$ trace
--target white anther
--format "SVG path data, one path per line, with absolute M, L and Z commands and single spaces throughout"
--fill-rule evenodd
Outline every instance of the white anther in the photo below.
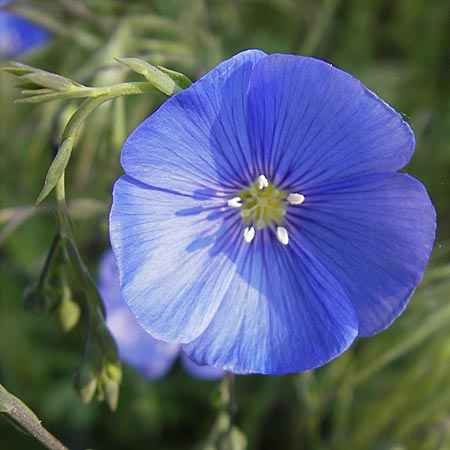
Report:
M 228 206 L 235 208 L 238 208 L 242 206 L 241 202 L 241 198 L 239 197 L 235 197 L 233 198 L 228 200 Z
M 287 197 L 287 201 L 292 205 L 299 205 L 303 203 L 305 199 L 305 198 L 302 194 L 294 193 L 290 193 Z
M 276 230 L 276 234 L 277 238 L 282 244 L 287 245 L 289 241 L 289 237 L 288 232 L 285 227 L 279 226 L 278 226 Z
M 257 177 L 256 181 L 260 190 L 262 190 L 270 185 L 267 179 L 264 175 L 261 175 Z
M 246 227 L 244 230 L 243 237 L 244 235 L 244 240 L 248 243 L 249 243 L 254 239 L 255 235 L 255 231 L 254 227 Z

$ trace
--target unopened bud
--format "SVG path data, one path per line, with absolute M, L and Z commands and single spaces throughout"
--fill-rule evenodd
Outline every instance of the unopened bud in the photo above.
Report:
M 109 408 L 113 411 L 117 409 L 118 402 L 119 398 L 119 383 L 113 380 L 109 379 L 108 379 L 104 381 L 104 392 Z
M 102 381 L 104 393 L 107 402 L 111 410 L 115 410 L 117 407 L 119 396 L 119 387 L 121 382 L 122 376 L 121 366 L 120 362 L 116 362 L 118 363 L 107 364 L 104 368 L 101 381 Z
M 103 357 L 109 362 L 114 363 L 120 361 L 117 346 L 110 332 L 104 323 L 103 323 L 97 327 L 96 332 L 97 341 L 101 352 Z
M 68 332 L 77 324 L 80 317 L 81 310 L 79 304 L 72 300 L 70 288 L 64 285 L 62 299 L 59 305 L 58 311 L 58 315 L 59 321 L 64 331 Z
M 73 378 L 73 384 L 79 395 L 81 399 L 84 404 L 88 404 L 92 399 L 96 390 L 97 386 L 97 380 L 93 370 L 89 364 L 84 362 L 75 370 Z
M 108 377 L 109 378 L 117 382 L 118 383 L 120 383 L 122 379 L 122 371 L 120 362 L 116 363 L 110 364 L 107 364 L 106 369 L 106 373 Z
M 46 284 L 41 286 L 39 283 L 35 283 L 25 289 L 23 296 L 23 304 L 24 308 L 33 314 L 38 315 L 43 315 L 49 312 L 57 303 L 58 299 L 52 287 Z

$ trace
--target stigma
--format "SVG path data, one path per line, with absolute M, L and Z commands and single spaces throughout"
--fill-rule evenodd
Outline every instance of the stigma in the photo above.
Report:
M 289 233 L 287 229 L 284 225 L 285 217 L 290 206 L 299 206 L 304 202 L 305 198 L 302 194 L 294 192 L 289 193 L 276 187 L 261 173 L 249 187 L 238 192 L 236 196 L 227 200 L 227 205 L 231 208 L 239 209 L 240 214 L 243 224 L 243 237 L 245 242 L 250 244 L 255 238 L 257 231 L 267 228 L 273 231 L 279 242 L 284 245 L 288 245 L 289 241 Z

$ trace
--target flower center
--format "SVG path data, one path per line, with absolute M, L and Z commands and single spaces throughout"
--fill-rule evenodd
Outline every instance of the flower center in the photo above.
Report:
M 243 234 L 244 240 L 249 244 L 254 238 L 257 230 L 267 227 L 276 233 L 277 238 L 282 244 L 287 245 L 289 241 L 289 235 L 287 229 L 282 225 L 289 205 L 298 205 L 302 204 L 304 200 L 304 196 L 298 193 L 288 193 L 279 189 L 274 185 L 270 183 L 264 175 L 260 175 L 251 186 L 238 192 L 236 197 L 229 199 L 227 203 L 229 207 L 240 209 L 240 215 L 245 226 Z

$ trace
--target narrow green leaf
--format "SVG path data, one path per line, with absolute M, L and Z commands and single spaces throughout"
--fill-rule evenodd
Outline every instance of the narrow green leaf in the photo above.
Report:
M 21 89 L 21 94 L 24 95 L 35 95 L 39 94 L 40 95 L 44 94 L 53 93 L 53 89 L 43 88 L 40 86 L 30 82 L 26 82 L 24 83 L 16 84 L 15 87 Z
M 26 74 L 30 72 L 30 70 L 29 69 L 14 67 L 1 67 L 0 70 L 5 72 L 20 76 Z
M 28 95 L 27 97 L 15 100 L 15 103 L 36 103 L 56 100 L 60 100 L 91 97 L 95 96 L 95 89 L 89 88 L 84 88 L 82 89 L 74 89 L 69 91 L 55 92 L 51 89 L 49 93 L 47 89 L 38 89 L 34 92 L 28 91 L 21 91 L 22 95 Z
M 128 67 L 132 70 L 142 75 L 154 86 L 162 92 L 170 96 L 182 91 L 183 89 L 173 78 L 156 67 L 138 58 L 116 58 L 120 63 Z
M 3 68 L 1 69 L 7 72 L 11 73 L 20 77 L 24 80 L 38 86 L 52 89 L 57 91 L 70 89 L 75 87 L 79 88 L 85 86 L 75 81 L 57 74 L 40 69 L 18 62 L 11 62 L 12 66 Z
M 185 75 L 179 72 L 174 71 L 161 66 L 157 66 L 158 69 L 163 72 L 170 76 L 182 89 L 186 89 L 188 87 L 192 84 L 192 81 Z
M 34 95 L 36 92 L 36 90 L 40 90 L 44 89 L 42 87 L 30 82 L 24 82 L 21 80 L 20 79 L 21 82 L 16 84 L 15 87 L 19 89 L 31 91 L 33 91 Z M 52 90 L 48 90 L 52 92 L 54 91 Z
M 35 203 L 35 206 L 42 202 L 48 195 L 53 189 L 62 175 L 66 167 L 70 157 L 72 151 L 74 140 L 73 136 L 65 139 L 59 149 L 57 154 L 52 163 L 47 173 L 45 181 L 44 186 L 38 198 Z
M 23 75 L 22 77 L 28 81 L 42 87 L 50 88 L 58 91 L 61 90 L 66 90 L 74 87 L 74 82 L 66 78 L 59 75 L 44 71 L 39 70 L 35 70 L 34 72 Z

